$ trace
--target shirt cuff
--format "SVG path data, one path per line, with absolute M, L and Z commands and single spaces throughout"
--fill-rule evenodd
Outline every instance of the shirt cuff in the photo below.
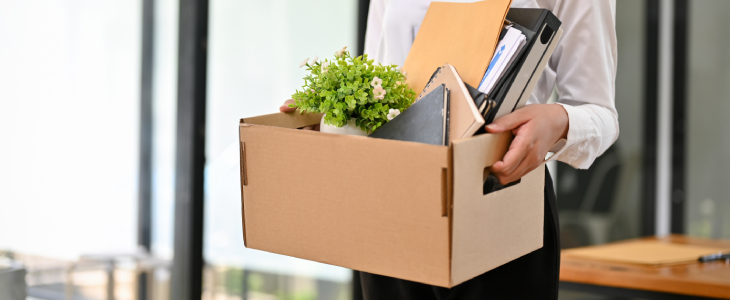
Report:
M 569 164 L 575 167 L 581 163 L 577 161 L 585 146 L 585 141 L 589 140 L 596 136 L 594 132 L 594 126 L 589 126 L 592 122 L 589 115 L 585 114 L 580 108 L 571 105 L 560 103 L 555 103 L 563 107 L 568 115 L 568 130 L 567 139 L 560 139 L 550 150 L 555 153 L 547 161 L 559 160 Z
M 555 160 L 559 157 L 559 154 L 562 154 L 566 148 L 565 145 L 567 144 L 567 140 L 564 138 L 562 138 L 556 142 L 549 151 L 548 156 L 546 156 L 545 161 L 548 162 Z M 551 156 L 550 153 L 554 153 Z

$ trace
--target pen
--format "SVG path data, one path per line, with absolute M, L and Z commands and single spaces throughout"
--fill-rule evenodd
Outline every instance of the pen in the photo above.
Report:
M 709 262 L 713 261 L 718 260 L 730 259 L 730 253 L 726 253 L 724 254 L 721 252 L 718 253 L 702 256 L 699 259 L 700 262 Z

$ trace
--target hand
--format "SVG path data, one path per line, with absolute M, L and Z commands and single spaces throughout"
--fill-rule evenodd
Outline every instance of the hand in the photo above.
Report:
M 502 160 L 495 163 L 491 168 L 492 173 L 498 178 L 501 184 L 505 185 L 515 181 L 536 168 L 543 162 L 550 148 L 562 138 L 567 138 L 568 126 L 568 115 L 564 108 L 557 104 L 534 104 L 528 105 L 509 114 L 499 118 L 484 128 L 491 133 L 499 133 L 511 130 L 515 136 L 507 152 Z
M 289 105 L 294 103 L 294 99 L 288 99 L 279 108 L 280 112 L 289 113 L 287 112 L 292 112 L 296 111 L 296 108 L 290 107 L 289 106 Z M 319 131 L 319 129 L 320 125 L 318 124 L 314 124 L 316 125 L 306 126 L 300 129 L 305 130 L 310 130 Z

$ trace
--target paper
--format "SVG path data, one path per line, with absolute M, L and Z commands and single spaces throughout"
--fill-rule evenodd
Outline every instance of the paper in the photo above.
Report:
M 480 92 L 487 94 L 490 93 L 498 81 L 504 74 L 509 66 L 516 58 L 526 43 L 526 37 L 518 30 L 508 25 L 506 34 L 500 41 L 490 63 L 478 88 Z
M 669 243 L 658 241 L 637 241 L 574 249 L 564 250 L 562 255 L 577 257 L 627 263 L 647 265 L 659 265 L 676 264 L 697 262 L 699 257 L 728 250 L 727 249 L 690 245 Z

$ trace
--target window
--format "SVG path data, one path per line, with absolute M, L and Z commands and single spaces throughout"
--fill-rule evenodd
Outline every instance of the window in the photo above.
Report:
M 285 300 L 291 297 L 307 297 L 319 294 L 320 299 L 342 299 L 347 294 L 351 271 L 341 268 L 245 248 L 242 241 L 239 170 L 238 122 L 240 118 L 278 112 L 278 107 L 302 85 L 305 70 L 298 67 L 304 58 L 330 57 L 345 45 L 355 51 L 357 44 L 357 0 L 302 1 L 286 0 L 282 1 L 212 1 L 210 10 L 206 152 L 207 157 L 206 176 L 205 241 L 204 248 L 206 262 L 210 265 L 205 274 L 206 295 L 230 294 L 234 295 L 264 293 L 278 296 Z

